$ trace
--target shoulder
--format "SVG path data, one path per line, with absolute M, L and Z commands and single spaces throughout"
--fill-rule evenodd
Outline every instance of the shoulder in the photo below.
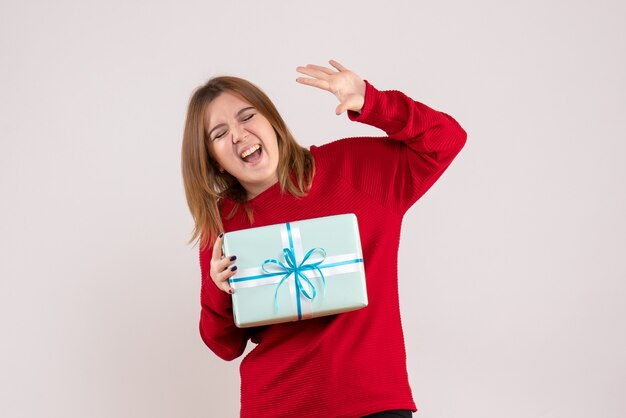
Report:
M 349 137 L 335 140 L 331 142 L 318 146 L 314 145 L 309 148 L 317 166 L 322 167 L 330 165 L 336 167 L 351 161 L 364 159 L 370 162 L 382 159 L 398 152 L 399 144 L 384 137 Z

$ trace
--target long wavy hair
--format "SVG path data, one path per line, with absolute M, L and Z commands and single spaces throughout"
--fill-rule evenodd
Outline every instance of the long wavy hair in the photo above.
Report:
M 213 243 L 216 236 L 223 230 L 222 215 L 222 203 L 224 196 L 234 200 L 236 204 L 231 212 L 227 215 L 227 219 L 233 216 L 242 207 L 252 225 L 254 220 L 251 208 L 246 204 L 247 196 L 246 191 L 235 177 L 226 172 L 220 172 L 218 164 L 210 152 L 207 128 L 204 124 L 206 109 L 209 104 L 222 93 L 228 92 L 249 103 L 270 122 L 276 133 L 278 142 L 279 156 L 277 175 L 281 190 L 297 197 L 302 197 L 306 195 L 311 186 L 315 170 L 314 160 L 309 150 L 298 144 L 270 99 L 262 90 L 247 80 L 230 76 L 222 76 L 212 78 L 194 91 L 189 103 L 186 119 L 182 147 L 182 172 L 187 202 L 195 224 L 190 243 L 198 240 L 202 248 Z

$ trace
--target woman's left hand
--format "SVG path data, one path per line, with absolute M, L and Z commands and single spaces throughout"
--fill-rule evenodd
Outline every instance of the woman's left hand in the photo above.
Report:
M 361 113 L 360 112 L 364 104 L 366 85 L 364 80 L 355 73 L 347 69 L 333 59 L 328 62 L 336 70 L 326 67 L 310 64 L 303 67 L 300 66 L 295 69 L 300 73 L 306 75 L 312 78 L 303 77 L 299 77 L 296 81 L 303 84 L 319 88 L 330 92 L 336 96 L 340 103 L 336 109 L 336 114 L 339 115 L 345 111 L 350 110 Z

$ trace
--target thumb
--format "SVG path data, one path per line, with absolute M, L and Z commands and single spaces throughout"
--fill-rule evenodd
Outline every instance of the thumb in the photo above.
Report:
M 340 115 L 345 111 L 347 110 L 348 105 L 344 102 L 345 103 L 341 103 L 337 106 L 335 111 L 336 115 Z

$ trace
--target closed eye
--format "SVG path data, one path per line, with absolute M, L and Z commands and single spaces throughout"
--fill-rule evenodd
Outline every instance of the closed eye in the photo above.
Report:
M 210 141 L 214 141 L 223 137 L 228 133 L 228 129 L 222 131 L 218 131 L 217 135 L 213 136 Z M 240 119 L 242 123 L 246 122 L 252 119 L 256 114 L 256 113 L 252 112 L 254 113 L 246 114 Z M 247 111 L 255 109 L 252 106 L 247 108 L 241 109 L 238 113 L 238 115 L 240 115 Z M 215 130 L 220 126 L 213 128 L 209 134 L 214 130 Z M 227 125 L 225 124 L 220 124 L 225 127 Z
M 214 141 L 226 135 L 227 131 L 224 131 L 220 132 L 216 135 L 214 136 L 212 140 Z

